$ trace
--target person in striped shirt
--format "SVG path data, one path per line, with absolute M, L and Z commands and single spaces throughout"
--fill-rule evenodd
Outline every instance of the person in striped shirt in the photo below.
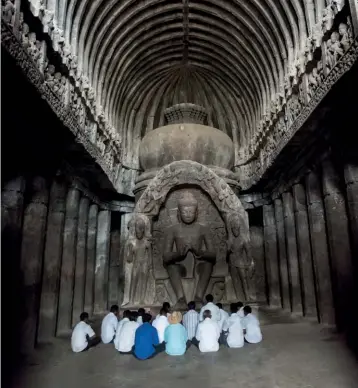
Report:
M 188 335 L 188 340 L 190 340 L 191 341 L 193 337 L 195 337 L 196 332 L 199 321 L 199 316 L 198 312 L 195 311 L 196 306 L 194 301 L 192 301 L 188 303 L 188 312 L 184 314 L 183 319 L 183 324 L 187 331 Z

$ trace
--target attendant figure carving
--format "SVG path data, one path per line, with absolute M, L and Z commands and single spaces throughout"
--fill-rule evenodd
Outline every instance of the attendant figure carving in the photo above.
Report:
M 229 268 L 237 298 L 243 293 L 246 301 L 253 300 L 254 298 L 252 286 L 252 280 L 254 272 L 254 263 L 250 253 L 250 244 L 248 240 L 248 236 L 242 235 L 240 224 L 240 218 L 235 214 L 228 218 L 228 231 L 229 237 L 227 245 L 229 258 Z
M 348 50 L 351 45 L 353 41 L 353 37 L 351 27 L 349 24 L 341 23 L 339 26 L 339 33 L 341 37 L 341 41 L 340 42 L 344 52 Z
M 3 5 L 2 12 L 3 18 L 5 22 L 11 25 L 15 24 L 14 23 L 13 17 L 15 13 L 15 11 L 14 0 L 7 0 Z
M 330 70 L 332 70 L 335 65 L 340 57 L 344 54 L 339 38 L 340 36 L 338 32 L 333 32 L 330 39 L 328 40 L 327 45 L 327 64 Z
M 179 223 L 171 227 L 167 230 L 164 246 L 164 252 L 163 254 L 164 264 L 167 269 L 172 285 L 178 299 L 177 308 L 186 304 L 181 277 L 181 267 L 179 263 L 185 260 L 189 252 L 191 252 L 195 260 L 200 260 L 200 272 L 195 292 L 195 300 L 202 302 L 204 294 L 207 288 L 213 269 L 216 259 L 216 253 L 210 237 L 210 232 L 208 228 L 196 222 L 198 215 L 198 203 L 196 199 L 190 191 L 186 191 L 178 202 L 178 219 Z
M 127 305 L 128 303 L 136 305 L 144 305 L 146 301 L 147 292 L 148 278 L 153 278 L 153 272 L 152 253 L 151 242 L 150 223 L 148 218 L 143 215 L 135 214 L 135 219 L 131 221 L 130 230 L 130 236 L 125 248 L 125 265 L 129 264 L 130 271 L 126 270 L 126 277 L 125 281 L 128 287 L 126 287 L 123 303 L 122 305 Z

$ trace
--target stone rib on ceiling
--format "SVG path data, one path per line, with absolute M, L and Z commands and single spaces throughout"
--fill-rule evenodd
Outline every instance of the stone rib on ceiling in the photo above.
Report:
M 250 138 L 270 103 L 282 86 L 287 67 L 302 49 L 306 37 L 326 5 L 326 0 L 141 0 L 47 0 L 47 8 L 52 8 L 59 27 L 65 31 L 65 38 L 73 53 L 78 57 L 79 67 L 96 92 L 97 104 L 102 106 L 107 117 L 122 135 L 124 146 L 128 149 L 136 149 L 140 140 L 147 132 L 164 123 L 164 108 L 180 102 L 193 102 L 206 107 L 209 112 L 209 123 L 231 136 L 237 147 L 244 146 Z

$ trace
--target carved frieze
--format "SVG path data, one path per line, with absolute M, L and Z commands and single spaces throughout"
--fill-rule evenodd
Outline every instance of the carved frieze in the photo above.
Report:
M 68 128 L 77 136 L 75 141 L 79 141 L 100 166 L 115 186 L 115 176 L 117 172 L 118 162 L 114 172 L 114 163 L 111 163 L 113 168 L 109 168 L 106 161 L 103 157 L 103 153 L 97 148 L 96 143 L 92 143 L 95 139 L 89 137 L 84 127 L 85 123 L 84 108 L 79 106 L 75 116 L 72 108 L 69 112 L 67 105 L 68 80 L 65 75 L 56 70 L 56 68 L 43 57 L 43 63 L 47 63 L 43 76 L 38 66 L 38 60 L 42 61 L 41 52 L 39 53 L 36 43 L 36 36 L 31 33 L 29 27 L 26 23 L 21 24 L 19 29 L 20 33 L 20 42 L 9 27 L 7 23 L 2 23 L 2 45 L 15 60 L 29 80 L 36 88 L 62 122 Z M 120 149 L 120 145 L 116 149 L 116 154 L 112 148 L 113 156 L 113 160 L 118 157 L 118 153 Z M 78 117 L 83 118 L 78 122 Z M 71 97 L 74 98 L 74 92 Z M 116 141 L 120 144 L 117 138 Z
M 352 44 L 348 49 L 338 60 L 334 67 L 330 71 L 326 77 L 324 77 L 322 67 L 322 62 L 319 61 L 315 71 L 309 74 L 309 83 L 313 89 L 308 88 L 309 103 L 301 108 L 298 115 L 294 114 L 295 119 L 291 125 L 287 125 L 286 129 L 280 137 L 277 133 L 278 124 L 276 123 L 273 130 L 268 136 L 265 144 L 259 154 L 267 156 L 265 158 L 259 157 L 246 165 L 240 166 L 240 170 L 242 179 L 242 186 L 245 190 L 254 184 L 259 180 L 266 170 L 271 165 L 278 154 L 307 119 L 331 88 L 353 65 L 358 58 L 358 44 L 357 40 L 353 40 Z M 293 105 L 293 111 L 299 107 L 296 101 Z M 279 128 L 284 128 L 281 123 Z M 263 165 L 263 160 L 267 161 Z

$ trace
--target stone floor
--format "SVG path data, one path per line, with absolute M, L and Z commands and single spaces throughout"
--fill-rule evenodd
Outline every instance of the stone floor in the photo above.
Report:
M 101 345 L 83 354 L 73 354 L 70 350 L 68 341 L 58 340 L 56 346 L 47 346 L 37 352 L 36 360 L 19 375 L 15 384 L 15 388 L 108 388 L 117 387 L 136 388 L 140 386 L 147 388 L 203 388 L 242 388 L 357 388 L 358 368 L 355 360 L 338 336 L 322 329 L 319 325 L 307 323 L 294 323 L 263 326 L 264 341 L 257 345 L 247 345 L 242 349 L 233 349 L 221 348 L 219 352 L 214 354 L 202 354 L 195 348 L 190 348 L 184 357 L 172 357 L 162 354 L 153 359 L 143 362 L 138 361 L 130 356 L 119 355 L 111 345 Z

